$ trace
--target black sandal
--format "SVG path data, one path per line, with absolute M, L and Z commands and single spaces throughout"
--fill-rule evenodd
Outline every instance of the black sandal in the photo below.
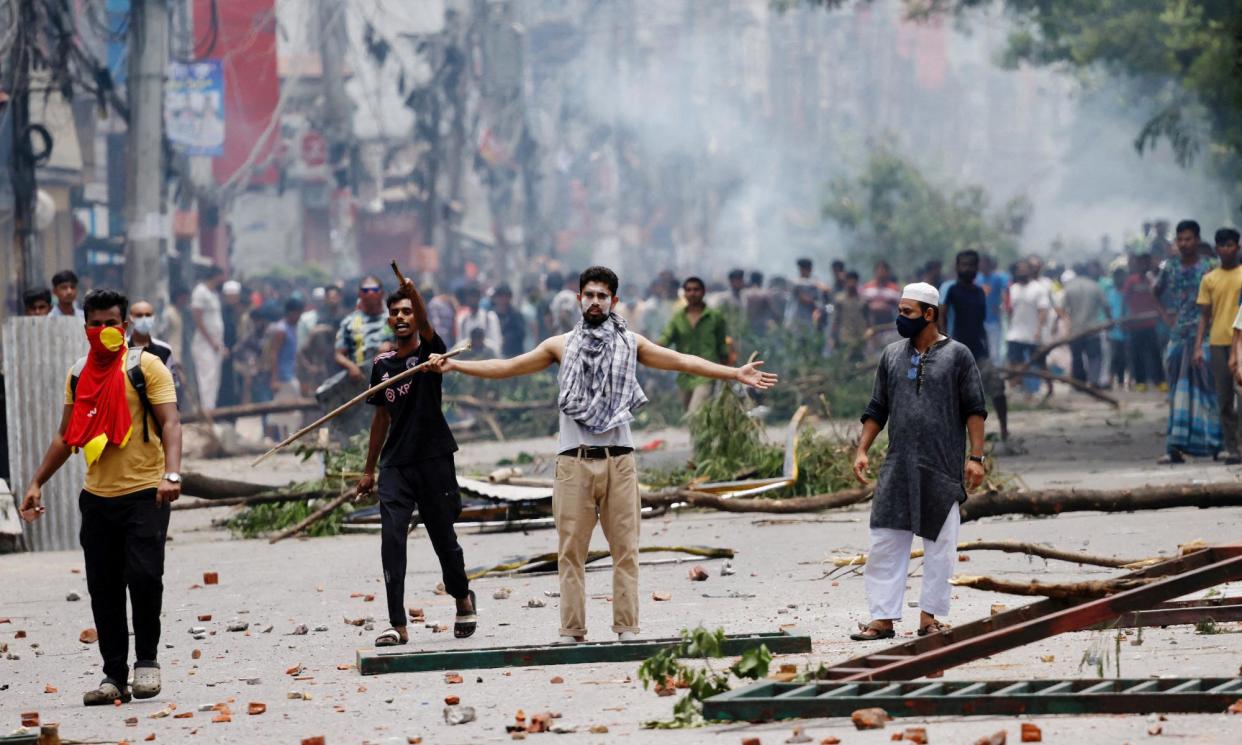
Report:
M 868 624 L 859 624 L 860 631 L 850 635 L 850 639 L 856 641 L 867 641 L 889 639 L 895 637 L 895 629 L 890 627 L 886 629 Z
M 471 636 L 475 633 L 477 626 L 477 601 L 475 593 L 472 589 L 468 594 L 473 609 L 471 613 L 464 615 L 459 614 L 455 616 L 454 631 L 455 638 L 463 639 Z

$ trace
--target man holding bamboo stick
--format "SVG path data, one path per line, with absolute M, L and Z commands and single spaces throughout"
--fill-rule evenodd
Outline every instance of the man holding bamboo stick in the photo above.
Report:
M 778 376 L 760 371 L 761 361 L 734 368 L 664 348 L 629 330 L 624 319 L 612 312 L 617 302 L 618 277 L 609 269 L 597 265 L 580 274 L 578 300 L 582 316 L 571 332 L 546 339 L 534 350 L 510 359 L 478 361 L 438 359 L 434 368 L 443 373 L 455 370 L 473 376 L 496 379 L 532 374 L 560 362 L 558 403 L 560 430 L 553 496 L 554 519 L 558 533 L 558 569 L 560 584 L 560 641 L 579 642 L 586 638 L 585 591 L 585 561 L 596 522 L 601 522 L 613 561 L 613 630 L 622 641 L 635 638 L 638 628 L 638 550 L 640 503 L 630 424 L 636 412 L 647 400 L 636 378 L 637 365 L 742 383 L 762 390 L 772 387 Z
M 458 449 L 442 411 L 441 373 L 428 370 L 379 390 L 366 400 L 374 408 L 366 465 L 356 490 L 361 497 L 376 488 L 376 466 L 379 462 L 378 495 L 381 519 L 381 553 L 390 625 L 376 640 L 376 647 L 407 644 L 408 638 L 404 597 L 408 529 L 415 507 L 440 562 L 446 592 L 457 600 L 454 636 L 465 639 L 473 634 L 477 624 L 474 592 L 469 589 L 462 550 L 453 527 L 461 509 L 453 453 Z M 397 349 L 377 355 L 370 373 L 373 387 L 447 350 L 445 344 L 430 323 L 424 302 L 411 280 L 403 278 L 399 290 L 387 296 L 388 323 L 397 341 Z

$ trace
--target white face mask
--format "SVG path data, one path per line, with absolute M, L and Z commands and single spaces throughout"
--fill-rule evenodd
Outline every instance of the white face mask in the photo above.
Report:
M 131 322 L 131 326 L 134 331 L 145 336 L 150 336 L 154 329 L 155 321 L 153 316 L 139 317 L 133 318 Z

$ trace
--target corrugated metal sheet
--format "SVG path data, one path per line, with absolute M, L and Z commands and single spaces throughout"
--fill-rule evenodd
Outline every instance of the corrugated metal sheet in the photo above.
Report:
M 485 481 L 466 478 L 459 475 L 458 480 L 459 489 L 465 494 L 498 501 L 513 502 L 525 502 L 551 501 L 552 497 L 552 487 L 534 487 L 492 483 Z
M 4 326 L 3 359 L 8 437 L 12 491 L 19 502 L 42 459 L 48 445 L 57 434 L 63 409 L 65 376 L 76 359 L 86 353 L 87 347 L 81 320 L 57 317 L 17 317 L 8 319 Z M 39 551 L 72 549 L 78 546 L 80 516 L 77 501 L 85 476 L 85 464 L 81 454 L 74 454 L 43 488 L 42 493 L 46 512 L 41 519 L 24 527 L 25 546 L 29 550 Z

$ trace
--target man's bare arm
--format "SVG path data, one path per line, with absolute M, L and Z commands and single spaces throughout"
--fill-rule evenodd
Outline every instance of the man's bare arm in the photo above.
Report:
M 444 373 L 455 371 L 476 377 L 492 379 L 500 379 L 532 374 L 543 370 L 560 360 L 564 342 L 563 337 L 552 337 L 540 343 L 534 350 L 512 358 L 486 360 L 464 361 L 453 358 L 431 358 L 436 361 L 432 368 L 437 372 Z
M 429 318 L 425 304 L 413 281 L 407 277 L 401 284 L 399 288 L 400 293 L 411 300 L 415 316 L 418 323 L 418 331 L 421 338 L 426 341 L 430 341 L 436 335 Z
M 656 344 L 640 335 L 636 335 L 638 342 L 638 359 L 640 363 L 652 368 L 686 373 L 699 376 L 722 380 L 738 381 L 750 386 L 762 389 L 769 388 L 777 382 L 777 376 L 772 373 L 762 372 L 758 369 L 764 362 L 758 361 L 739 367 L 732 367 L 712 362 L 699 357 L 678 352 Z

